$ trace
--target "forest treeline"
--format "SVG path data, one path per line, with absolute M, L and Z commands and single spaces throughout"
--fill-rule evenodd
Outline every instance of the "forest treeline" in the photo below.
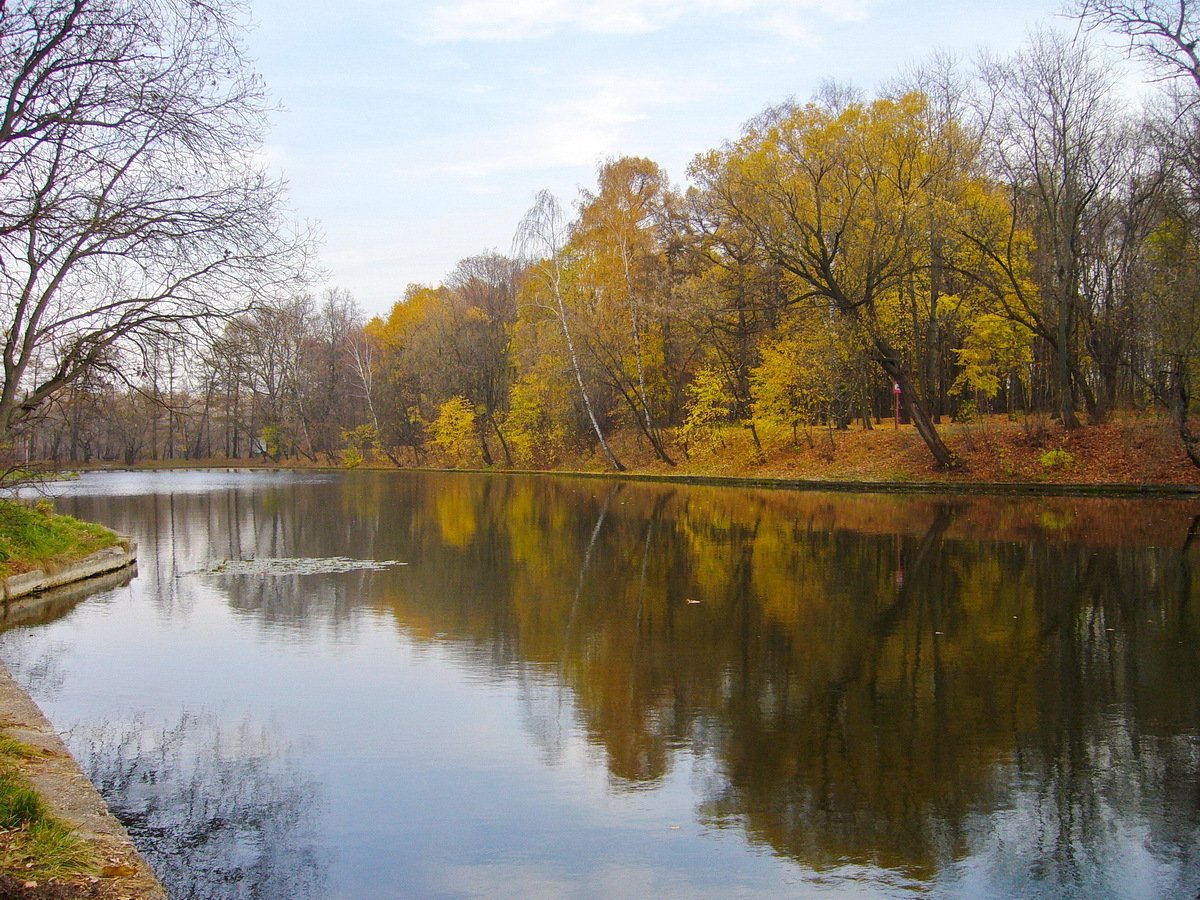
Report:
M 203 345 L 147 338 L 137 378 L 116 378 L 101 366 L 63 389 L 17 438 L 18 455 L 57 461 L 241 458 L 293 459 L 548 467 L 591 454 L 620 470 L 622 449 L 636 445 L 668 466 L 702 447 L 711 452 L 728 428 L 746 429 L 756 448 L 812 440 L 813 428 L 873 427 L 899 403 L 940 467 L 957 464 L 938 426 L 991 413 L 1053 415 L 1067 428 L 1106 421 L 1117 409 L 1155 406 L 1168 413 L 1191 460 L 1200 466 L 1193 386 L 1200 371 L 1200 78 L 1191 3 L 1089 3 L 1080 6 L 1077 31 L 1038 30 L 1013 56 L 966 65 L 935 57 L 867 96 L 848 86 L 826 84 L 807 102 L 789 101 L 762 111 L 733 139 L 694 158 L 682 189 L 652 159 L 608 158 L 570 206 L 543 191 L 515 230 L 512 249 L 464 259 L 438 286 L 412 285 L 386 315 L 365 322 L 350 294 L 337 288 L 265 303 L 230 320 Z M 1122 40 L 1140 74 L 1130 80 L 1108 46 Z

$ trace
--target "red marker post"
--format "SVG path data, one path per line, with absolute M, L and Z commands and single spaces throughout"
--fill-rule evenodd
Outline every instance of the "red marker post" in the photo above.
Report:
M 894 400 L 894 430 L 898 430 L 900 414 L 900 408 L 901 388 L 898 382 L 894 382 L 893 386 Z

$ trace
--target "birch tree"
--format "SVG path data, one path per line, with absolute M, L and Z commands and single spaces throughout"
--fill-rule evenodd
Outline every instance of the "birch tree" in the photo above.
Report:
M 614 454 L 607 441 L 598 419 L 584 378 L 579 356 L 572 334 L 570 318 L 564 292 L 564 254 L 569 238 L 569 230 L 560 204 L 550 192 L 543 190 L 536 195 L 535 201 L 519 226 L 514 243 L 516 257 L 524 262 L 528 277 L 537 279 L 550 302 L 538 304 L 555 316 L 566 346 L 569 361 L 585 412 L 608 462 L 616 471 L 623 471 L 625 467 Z

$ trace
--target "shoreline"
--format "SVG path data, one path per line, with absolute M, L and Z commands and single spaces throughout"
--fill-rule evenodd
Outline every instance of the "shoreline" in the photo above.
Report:
M 897 480 L 893 481 L 807 478 L 759 475 L 729 475 L 627 471 L 570 470 L 566 469 L 468 468 L 366 464 L 350 468 L 329 464 L 291 465 L 250 461 L 210 461 L 175 464 L 154 464 L 76 467 L 65 471 L 80 472 L 155 472 L 201 470 L 248 471 L 421 473 L 593 479 L 636 482 L 819 492 L 914 494 L 972 494 L 1026 496 L 1139 498 L 1200 498 L 1200 469 L 1194 484 L 1159 482 L 1074 482 Z
M 35 749 L 37 754 L 21 766 L 21 772 L 55 817 L 66 825 L 96 853 L 97 872 L 27 887 L 18 872 L 2 873 L 22 886 L 21 897 L 60 896 L 59 888 L 77 891 L 71 896 L 119 897 L 131 900 L 166 900 L 167 894 L 156 875 L 35 701 L 15 680 L 4 663 L 0 662 L 0 733 Z M 93 594 L 128 584 L 136 574 L 136 543 L 123 535 L 116 546 L 106 548 L 48 571 L 37 569 L 2 579 L 3 604 L 0 608 L 0 628 L 6 629 L 39 624 L 48 618 L 57 618 Z
M 5 607 L 4 616 L 8 617 L 8 606 L 10 602 L 32 597 L 54 589 L 76 585 L 94 578 L 136 566 L 137 545 L 130 537 L 118 535 L 118 543 L 114 546 L 105 548 L 50 570 L 39 568 L 0 579 L 0 586 Z
M 97 860 L 97 874 L 44 882 L 22 890 L 21 895 L 36 898 L 40 896 L 64 896 L 54 888 L 78 886 L 78 896 L 138 900 L 167 900 L 168 895 L 145 859 L 135 847 L 125 827 L 117 820 L 42 711 L 23 688 L 15 681 L 5 664 L 0 663 L 0 716 L 3 720 L 3 733 L 35 749 L 38 754 L 22 766 L 22 773 L 56 818 L 70 826 L 75 834 L 94 850 Z M 19 873 L 5 873 L 19 881 Z

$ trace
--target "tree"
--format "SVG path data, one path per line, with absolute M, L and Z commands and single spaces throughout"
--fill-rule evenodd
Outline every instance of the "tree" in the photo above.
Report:
M 1200 467 L 1200 431 L 1193 422 L 1194 386 L 1200 375 L 1200 222 L 1194 214 L 1194 207 L 1176 192 L 1162 222 L 1148 240 L 1147 259 L 1149 270 L 1146 291 L 1156 302 L 1148 304 L 1144 323 L 1147 357 L 1142 377 L 1154 398 L 1168 410 L 1188 457 L 1195 466 Z
M 709 196 L 708 203 L 715 215 L 744 223 L 767 258 L 791 275 L 794 301 L 829 306 L 864 330 L 885 373 L 900 386 L 912 420 L 939 466 L 952 467 L 956 462 L 935 428 L 919 386 L 881 319 L 881 304 L 929 266 L 928 231 L 924 226 L 928 207 L 959 167 L 960 161 L 933 140 L 924 121 L 928 108 L 924 96 L 915 93 L 865 104 L 850 100 L 838 109 L 816 103 L 773 109 L 751 125 L 738 143 L 696 159 L 691 172 Z
M 529 262 L 525 267 L 528 278 L 535 279 L 543 292 L 549 294 L 548 303 L 538 302 L 538 306 L 549 311 L 555 316 L 565 342 L 572 371 L 587 415 L 606 458 L 615 470 L 622 472 L 625 468 L 610 448 L 599 422 L 584 379 L 579 357 L 572 334 L 565 296 L 563 265 L 568 233 L 560 205 L 553 195 L 543 189 L 536 197 L 535 202 L 521 222 L 514 242 L 517 249 L 516 257 Z
M 798 443 L 798 427 L 804 423 L 811 445 L 812 439 L 808 426 L 823 420 L 831 426 L 837 415 L 834 408 L 838 382 L 837 359 L 839 342 L 833 328 L 823 321 L 827 316 L 818 311 L 808 310 L 787 328 L 778 330 L 761 348 L 761 362 L 751 373 L 754 416 L 763 423 L 791 428 L 793 444 Z
M 1088 241 L 1102 226 L 1097 220 L 1105 215 L 1106 200 L 1126 177 L 1130 158 L 1122 149 L 1123 122 L 1112 94 L 1113 78 L 1086 42 L 1044 30 L 1034 33 L 1026 47 L 1003 64 L 991 67 L 986 75 L 995 97 L 995 142 L 998 168 L 1010 189 L 1013 220 L 1025 224 L 1033 234 L 1032 262 L 1036 292 L 1016 292 L 1021 307 L 1009 310 L 1043 339 L 1050 352 L 1057 411 L 1065 428 L 1078 428 L 1077 403 L 1080 394 L 1095 421 L 1104 416 L 1080 363 L 1080 328 L 1086 314 L 1085 284 L 1089 276 Z M 1009 273 L 1025 265 L 1024 259 L 1011 253 L 1010 235 L 1001 232 L 979 243 Z
M 1128 37 L 1130 50 L 1138 52 L 1164 79 L 1188 78 L 1200 89 L 1200 17 L 1192 0 L 1076 0 L 1072 10 L 1089 27 L 1107 28 Z
M 670 190 L 666 175 L 658 165 L 646 158 L 624 157 L 602 163 L 598 170 L 598 193 L 583 192 L 580 204 L 580 217 L 571 241 L 591 297 L 593 326 L 588 335 L 597 362 L 630 408 L 634 420 L 660 460 L 674 466 L 663 439 L 657 408 L 661 405 L 652 386 L 663 362 L 661 326 L 653 312 L 665 309 L 661 299 L 667 280 L 666 261 L 659 232 L 667 227 Z
M 303 267 L 303 240 L 281 229 L 282 184 L 267 177 L 255 160 L 265 122 L 264 86 L 247 66 L 237 35 L 241 8 L 226 0 L 31 0 L 0 11 L 0 75 L 6 99 L 0 113 L 0 306 L 3 310 L 3 385 L 0 389 L 0 443 L 9 440 L 22 422 L 64 387 L 95 369 L 124 370 L 131 351 L 158 336 L 193 334 L 264 293 L 297 280 Z
M 477 441 L 475 412 L 470 400 L 461 396 L 456 396 L 445 401 L 439 408 L 437 418 L 430 424 L 434 445 L 449 459 L 456 465 L 466 465 L 474 460 Z
M 512 331 L 516 318 L 516 285 L 519 267 L 511 260 L 494 252 L 462 259 L 447 280 L 450 289 L 439 318 L 441 355 L 439 363 L 444 375 L 453 385 L 447 392 L 460 391 L 476 404 L 481 416 L 480 443 L 485 463 L 491 465 L 492 461 L 485 430 L 490 429 L 499 441 L 507 464 L 512 465 L 511 451 L 498 416 L 508 399 L 512 377 Z
M 727 391 L 727 383 L 720 373 L 711 368 L 702 368 L 688 387 L 689 400 L 687 415 L 680 431 L 686 448 L 694 439 L 705 438 L 709 451 L 725 446 L 719 429 L 727 422 L 733 405 Z

